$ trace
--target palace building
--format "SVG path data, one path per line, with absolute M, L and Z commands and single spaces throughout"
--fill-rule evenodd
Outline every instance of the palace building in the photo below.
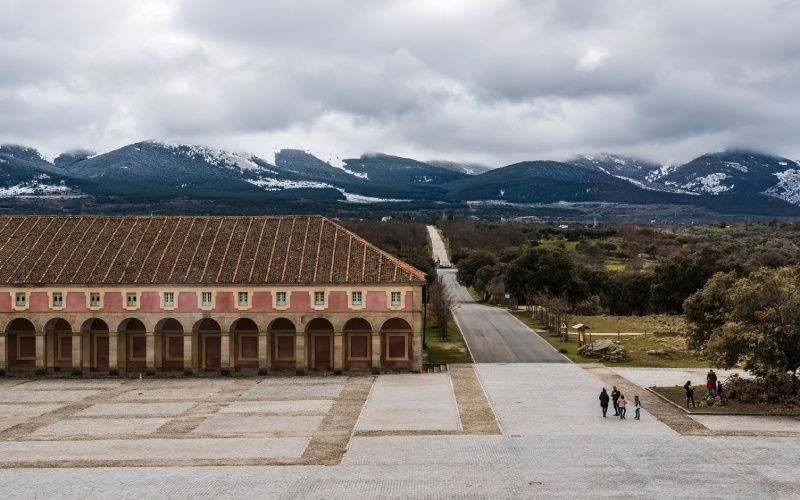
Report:
M 330 219 L 319 216 L 244 217 L 132 216 L 5 216 L 0 219 L 0 368 L 4 372 L 53 372 L 129 374 L 165 372 L 206 373 L 329 372 L 399 370 L 419 370 L 422 358 L 422 292 L 425 274 L 385 252 Z

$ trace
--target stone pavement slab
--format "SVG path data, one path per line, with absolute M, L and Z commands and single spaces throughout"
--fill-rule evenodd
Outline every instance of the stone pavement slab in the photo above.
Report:
M 449 375 L 445 373 L 437 374 L 416 374 L 386 375 L 379 377 L 373 386 L 356 427 L 356 431 L 420 431 L 429 430 L 444 431 L 448 430 L 455 431 L 460 429 L 458 410 Z
M 800 422 L 797 418 L 782 416 L 753 416 L 731 415 L 690 415 L 691 418 L 712 430 L 717 431 L 735 431 L 790 432 L 800 432 Z
M 265 433 L 273 432 L 302 434 L 309 435 L 315 430 L 323 420 L 324 416 L 250 416 L 216 415 L 205 420 L 191 432 L 198 434 L 207 433 L 219 435 L 232 434 Z
M 68 402 L 77 401 L 89 397 L 94 396 L 102 392 L 98 390 L 26 390 L 15 387 L 7 390 L 0 390 L 0 403 L 44 402 Z
M 284 401 L 235 401 L 220 409 L 220 413 L 250 413 L 273 414 L 291 414 L 314 413 L 323 414 L 328 412 L 333 404 L 333 400 L 288 400 Z
M 127 417 L 146 416 L 176 416 L 184 413 L 195 406 L 194 402 L 166 403 L 153 403 L 137 402 L 135 403 L 102 403 L 93 405 L 75 414 L 75 416 L 84 417 L 111 416 Z
M 186 459 L 244 459 L 299 458 L 309 439 L 302 437 L 286 437 L 284 438 L 223 438 L 167 439 L 54 441 L 22 441 L 0 442 L 0 463 L 17 462 L 88 461 L 133 460 L 153 460 Z M 94 474 L 91 469 L 86 469 Z
M 246 400 L 287 400 L 310 399 L 336 399 L 341 392 L 344 386 L 344 382 L 332 383 L 304 383 L 298 384 L 274 383 L 270 379 L 246 391 L 242 394 L 241 399 Z
M 42 427 L 31 434 L 30 439 L 45 439 L 74 436 L 94 436 L 123 435 L 137 435 L 150 434 L 169 421 L 167 418 L 67 418 Z
M 575 364 L 557 364 L 553 363 L 525 364 L 477 364 L 475 369 L 499 420 L 504 433 L 511 435 L 594 435 L 612 432 L 622 438 L 631 435 L 675 435 L 675 432 L 643 409 L 641 421 L 634 420 L 633 401 L 634 394 L 624 394 L 629 401 L 627 419 L 612 418 L 614 410 L 610 410 L 608 418 L 602 418 L 598 397 L 602 388 L 606 387 L 609 392 L 611 388 Z
M 133 389 L 114 398 L 119 401 L 134 401 L 157 400 L 173 400 L 177 401 L 186 400 L 200 400 L 205 399 L 219 392 L 219 389 L 214 388 L 194 387 L 196 388 L 170 388 L 148 389 Z
M 33 403 L 29 404 L 22 404 L 8 403 L 6 404 L 0 404 L 0 418 L 28 418 L 38 416 L 63 407 L 63 404 L 37 404 Z
M 57 390 L 102 389 L 109 389 L 118 387 L 127 381 L 120 379 L 30 379 L 21 384 L 16 386 L 17 389 L 26 390 Z
M 609 369 L 643 388 L 657 386 L 662 387 L 679 386 L 683 386 L 687 380 L 691 380 L 693 385 L 701 387 L 705 387 L 706 377 L 708 370 L 702 368 L 698 369 L 694 368 L 622 368 L 613 366 Z M 736 369 L 730 370 L 714 369 L 718 376 L 723 382 L 732 374 L 737 374 L 743 377 L 750 377 L 747 371 Z

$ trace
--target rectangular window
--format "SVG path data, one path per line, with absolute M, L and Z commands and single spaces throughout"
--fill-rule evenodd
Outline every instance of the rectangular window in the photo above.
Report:
M 202 292 L 201 295 L 201 302 L 203 306 L 211 306 L 212 304 L 212 292 Z
M 58 344 L 59 348 L 57 357 L 62 360 L 66 359 L 70 359 L 72 355 L 72 339 L 70 335 L 63 335 L 59 337 L 59 342 Z
M 398 359 L 402 359 L 406 358 L 406 335 L 388 335 L 388 358 Z
M 168 337 L 168 349 L 167 357 L 173 360 L 183 359 L 184 345 L 182 336 L 175 335 Z
M 102 304 L 100 302 L 101 298 L 100 293 L 96 292 L 92 292 L 91 294 L 90 292 L 90 306 L 93 307 L 98 307 Z
M 369 335 L 350 335 L 350 359 L 368 359 L 368 353 Z
M 31 360 L 35 359 L 36 354 L 35 335 L 19 335 L 18 338 L 18 359 L 23 360 Z
M 294 359 L 294 353 L 295 341 L 294 336 L 290 335 L 278 335 L 277 338 L 277 345 L 276 347 L 277 359 L 285 360 Z
M 363 305 L 362 304 L 362 292 L 360 291 L 353 291 L 351 295 L 352 300 L 352 305 L 357 306 Z
M 15 305 L 18 307 L 25 307 L 26 305 L 26 293 L 24 292 L 17 292 L 15 295 Z
M 315 292 L 314 295 L 314 304 L 317 306 L 323 306 L 325 303 L 325 293 L 323 292 Z
M 391 305 L 394 306 L 400 306 L 401 304 L 401 292 L 391 292 Z
M 137 294 L 134 292 L 129 292 L 127 293 L 126 294 L 126 303 L 127 307 L 136 307 L 138 302 L 137 299 Z
M 248 306 L 249 304 L 249 296 L 248 292 L 239 292 L 238 295 L 238 305 L 241 306 Z
M 174 292 L 164 292 L 163 294 L 163 298 L 164 306 L 167 307 L 172 307 L 175 305 L 174 296 Z
M 287 300 L 286 292 L 276 292 L 276 305 L 281 306 L 285 306 L 286 304 L 286 298 Z
M 62 307 L 63 305 L 63 294 L 60 292 L 53 292 L 52 295 L 52 306 L 55 307 Z

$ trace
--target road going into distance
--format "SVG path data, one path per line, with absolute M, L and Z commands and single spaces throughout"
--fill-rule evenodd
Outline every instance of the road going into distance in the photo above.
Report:
M 567 358 L 515 317 L 505 310 L 480 304 L 471 297 L 465 287 L 458 283 L 456 276 L 457 269 L 440 267 L 436 270 L 442 277 L 454 303 L 452 312 L 476 363 L 496 363 L 500 362 L 523 363 L 551 362 L 556 363 L 568 362 Z M 434 258 L 439 260 L 440 266 L 449 266 L 450 262 L 444 244 L 438 231 L 434 226 L 427 226 L 431 240 Z

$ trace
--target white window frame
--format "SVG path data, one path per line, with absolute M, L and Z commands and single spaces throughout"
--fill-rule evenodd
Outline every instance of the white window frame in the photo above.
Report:
M 348 293 L 348 300 L 350 308 L 355 309 L 363 309 L 365 306 L 365 301 L 364 292 L 360 290 L 353 290 Z M 355 298 L 356 293 L 359 299 L 356 303 Z
M 393 307 L 401 307 L 403 302 L 403 293 L 400 291 L 390 291 L 389 302 L 390 306 Z M 397 297 L 397 299 L 395 302 L 394 297 L 396 293 Z
M 51 309 L 63 309 L 64 305 L 64 292 L 49 292 L 50 305 Z M 58 303 L 55 301 L 58 297 Z
M 199 293 L 201 294 L 201 299 L 200 303 L 202 307 L 212 307 L 213 305 L 214 300 L 214 296 L 213 292 L 207 291 L 203 291 Z M 208 300 L 205 299 L 208 298 Z
M 241 291 L 237 292 L 237 303 L 239 307 L 249 307 L 250 303 L 250 293 L 247 291 Z
M 126 291 L 124 295 L 124 308 L 128 310 L 134 310 L 139 308 L 140 300 L 140 292 L 134 292 Z M 133 297 L 133 303 L 135 304 L 131 305 L 131 297 Z
M 167 309 L 174 309 L 176 305 L 176 295 L 174 291 L 163 291 L 161 294 L 162 308 Z M 168 296 L 172 301 L 167 301 Z
M 15 292 L 14 299 L 14 309 L 27 309 L 29 300 L 28 299 L 28 292 Z M 20 297 L 22 298 L 22 302 L 19 301 Z
M 93 292 L 89 291 L 88 296 L 87 305 L 89 309 L 94 310 L 100 309 L 102 307 L 103 297 L 103 293 L 99 292 Z M 93 303 L 93 296 L 97 296 L 97 303 Z
M 290 294 L 286 291 L 276 291 L 273 295 L 273 304 L 274 308 L 279 309 L 287 309 L 290 304 Z M 279 301 L 279 297 L 282 293 L 283 297 L 283 302 Z
M 315 306 L 324 306 L 326 302 L 326 295 L 324 291 L 315 291 L 314 293 L 313 291 L 314 297 L 314 302 L 313 302 Z

